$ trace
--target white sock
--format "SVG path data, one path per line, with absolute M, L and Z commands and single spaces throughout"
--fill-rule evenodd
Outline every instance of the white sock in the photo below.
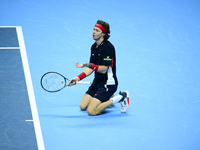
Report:
M 111 99 L 113 103 L 114 104 L 119 102 L 123 97 L 122 95 L 118 95 L 116 96 L 115 96 L 112 98 Z

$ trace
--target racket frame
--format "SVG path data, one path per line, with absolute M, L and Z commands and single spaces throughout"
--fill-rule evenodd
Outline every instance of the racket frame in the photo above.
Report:
M 53 71 L 48 71 L 50 72 L 46 72 L 41 78 L 40 83 L 42 87 L 45 91 L 53 93 L 53 92 L 57 92 L 61 90 L 67 86 L 67 84 L 66 80 L 70 80 L 68 79 L 61 74 L 57 72 Z M 50 73 L 54 73 L 59 75 L 64 78 L 65 83 L 63 87 L 59 89 L 54 91 L 50 91 L 45 88 L 44 87 L 42 83 L 43 78 L 48 74 Z

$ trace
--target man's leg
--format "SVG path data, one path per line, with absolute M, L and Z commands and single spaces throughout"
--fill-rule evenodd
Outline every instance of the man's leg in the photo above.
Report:
M 89 94 L 85 94 L 80 103 L 80 109 L 83 111 L 85 111 L 87 108 L 92 99 L 92 98 Z
M 81 102 L 80 106 L 81 110 L 86 110 L 86 108 L 89 115 L 94 115 L 92 116 L 100 114 L 102 112 L 111 105 L 119 102 L 121 103 L 121 112 L 126 112 L 129 107 L 129 92 L 127 91 L 123 92 L 120 92 L 120 94 L 112 98 L 107 101 L 102 103 L 101 101 L 96 98 L 92 98 L 90 95 L 86 94 L 84 96 Z
M 101 101 L 96 98 L 92 98 L 92 99 L 89 104 L 87 110 L 88 114 L 93 116 L 96 115 L 100 114 L 102 112 L 108 107 L 111 105 L 112 105 L 112 100 L 108 100 L 108 101 L 102 103 Z

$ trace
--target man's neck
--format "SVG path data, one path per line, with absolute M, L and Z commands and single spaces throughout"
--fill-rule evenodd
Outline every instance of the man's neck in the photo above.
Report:
M 96 45 L 97 47 L 103 42 L 104 38 L 103 37 L 101 38 L 100 39 L 96 41 Z

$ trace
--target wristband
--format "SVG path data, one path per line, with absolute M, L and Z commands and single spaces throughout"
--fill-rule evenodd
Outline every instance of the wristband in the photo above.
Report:
M 89 63 L 89 66 L 88 67 L 95 71 L 97 71 L 99 67 L 100 66 Z
M 78 76 L 80 80 L 84 79 L 86 76 L 87 75 L 83 72 L 77 76 L 77 78 Z

